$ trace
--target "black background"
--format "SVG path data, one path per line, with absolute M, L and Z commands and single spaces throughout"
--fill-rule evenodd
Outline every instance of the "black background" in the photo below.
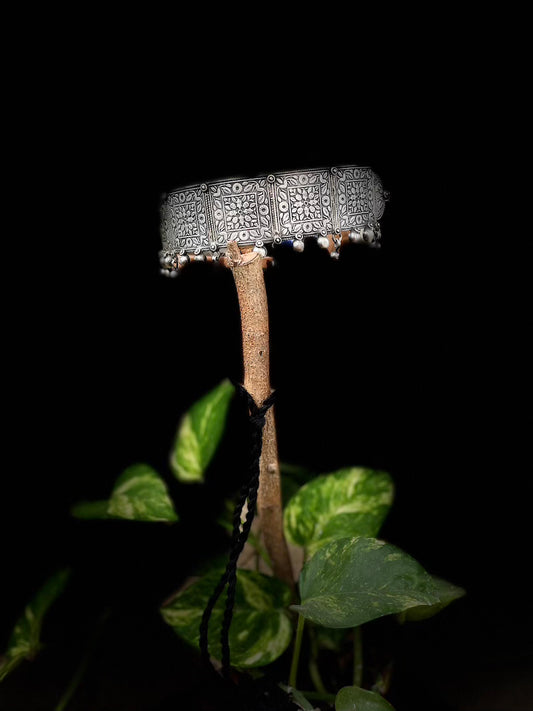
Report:
M 222 546 L 209 518 L 239 477 L 239 429 L 232 431 L 204 491 L 177 489 L 168 470 L 167 456 L 178 420 L 190 404 L 224 378 L 241 376 L 239 318 L 231 274 L 221 269 L 192 265 L 175 281 L 159 275 L 159 195 L 175 186 L 229 176 L 253 176 L 279 170 L 355 163 L 372 165 L 391 194 L 382 223 L 382 250 L 348 247 L 337 264 L 310 246 L 301 256 L 282 250 L 266 276 L 271 318 L 272 384 L 278 391 L 277 416 L 281 458 L 324 472 L 352 464 L 389 470 L 397 485 L 396 501 L 382 535 L 411 553 L 430 571 L 465 587 L 469 595 L 437 619 L 406 631 L 393 692 L 398 709 L 526 709 L 532 655 L 529 574 L 530 458 L 524 455 L 528 430 L 526 269 L 516 221 L 516 171 L 520 158 L 489 117 L 481 94 L 485 84 L 476 62 L 458 74 L 443 62 L 422 73 L 421 51 L 389 65 L 386 85 L 380 73 L 357 85 L 348 62 L 336 83 L 327 70 L 316 81 L 274 59 L 279 46 L 247 63 L 212 46 L 201 69 L 210 79 L 210 93 L 198 82 L 191 39 L 169 62 L 159 63 L 136 40 L 137 57 L 124 56 L 122 44 L 106 43 L 105 62 L 95 44 L 73 72 L 65 51 L 16 85 L 20 101 L 7 142 L 10 155 L 6 257 L 2 264 L 4 294 L 4 423 L 2 645 L 23 605 L 50 572 L 66 564 L 75 571 L 71 589 L 45 629 L 48 650 L 34 663 L 18 670 L 0 689 L 0 709 L 50 709 L 71 677 L 89 631 L 104 608 L 114 613 L 72 709 L 157 709 L 183 695 L 190 663 L 157 617 L 157 606 L 209 552 Z M 76 500 L 106 498 L 118 473 L 138 460 L 152 464 L 168 479 L 183 527 L 72 521 L 68 509 Z M 324 56 L 303 46 L 301 58 L 324 64 Z

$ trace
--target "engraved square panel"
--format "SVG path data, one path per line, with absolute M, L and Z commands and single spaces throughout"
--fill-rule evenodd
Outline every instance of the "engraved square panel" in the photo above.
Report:
M 164 204 L 162 218 L 162 230 L 164 245 L 168 250 L 197 249 L 207 247 L 207 224 L 200 187 L 182 189 L 171 194 Z
M 276 174 L 275 183 L 275 198 L 277 213 L 279 234 L 282 238 L 303 237 L 308 234 L 327 234 L 332 231 L 331 194 L 331 187 L 330 174 L 328 170 L 315 170 L 305 172 Z
M 210 185 L 209 189 L 214 226 L 215 240 L 218 245 L 225 245 L 229 240 L 234 240 L 242 244 L 252 244 L 260 240 L 272 240 L 272 218 L 267 181 L 263 178 L 256 180 L 238 180 L 226 181 Z
M 341 230 L 362 227 L 374 218 L 373 201 L 373 174 L 371 168 L 361 167 L 350 167 L 348 168 L 339 168 L 337 172 L 338 180 L 337 186 L 339 218 Z

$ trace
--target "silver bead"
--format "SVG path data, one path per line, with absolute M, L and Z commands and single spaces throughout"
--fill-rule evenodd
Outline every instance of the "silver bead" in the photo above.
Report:
M 363 233 L 363 241 L 368 244 L 374 243 L 375 239 L 375 233 L 373 229 L 368 226 L 364 228 Z
M 327 237 L 322 236 L 317 239 L 317 243 L 320 247 L 325 249 L 329 248 L 329 241 Z
M 170 266 L 171 265 L 173 260 L 172 256 L 167 256 L 164 258 L 164 262 L 165 264 Z
M 202 254 L 197 254 L 195 257 L 194 261 L 197 262 L 204 262 L 205 260 L 205 256 Z
M 255 247 L 254 247 L 253 251 L 259 254 L 261 258 L 265 258 L 267 255 L 267 250 L 263 247 L 257 246 Z
M 338 253 L 340 252 L 333 251 L 330 255 L 332 259 L 339 259 L 340 254 Z
M 294 251 L 299 252 L 303 252 L 305 246 L 303 241 L 301 240 L 294 240 L 293 245 L 292 244 Z
M 179 275 L 179 271 L 177 270 L 171 270 L 169 273 L 170 278 L 175 278 Z
M 215 242 L 211 242 L 213 243 L 210 243 L 209 248 L 212 252 L 215 252 L 219 250 L 218 246 Z
M 163 268 L 161 269 L 160 270 L 160 274 L 163 276 L 167 277 L 169 276 L 169 272 L 168 269 Z
M 189 258 L 185 255 L 181 255 L 183 256 L 180 256 L 178 261 L 180 266 L 184 266 L 185 265 L 189 262 Z

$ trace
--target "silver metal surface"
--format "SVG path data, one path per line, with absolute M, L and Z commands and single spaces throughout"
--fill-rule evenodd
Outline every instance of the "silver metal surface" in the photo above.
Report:
M 297 251 L 302 251 L 304 239 L 311 237 L 319 240 L 319 244 L 325 248 L 328 235 L 332 236 L 335 246 L 332 256 L 338 256 L 342 232 L 350 232 L 350 241 L 369 244 L 378 242 L 380 236 L 379 221 L 383 214 L 387 196 L 380 179 L 370 167 L 342 166 L 338 167 L 276 173 L 264 177 L 220 180 L 211 183 L 179 188 L 166 195 L 161 204 L 161 245 L 160 260 L 163 271 L 174 270 L 196 257 L 202 256 L 217 260 L 224 255 L 228 241 L 236 241 L 241 246 L 252 246 L 262 253 L 271 245 L 292 242 Z

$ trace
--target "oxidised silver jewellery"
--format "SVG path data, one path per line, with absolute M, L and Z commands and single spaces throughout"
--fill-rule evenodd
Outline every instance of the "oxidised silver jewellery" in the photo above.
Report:
M 342 243 L 347 240 L 379 247 L 380 222 L 388 195 L 383 189 L 380 179 L 370 167 L 344 166 L 338 167 L 277 173 L 262 177 L 246 179 L 227 179 L 201 185 L 179 188 L 164 196 L 161 207 L 161 240 L 160 262 L 163 274 L 175 276 L 180 268 L 190 261 L 214 261 L 223 260 L 228 242 L 236 241 L 240 247 L 249 247 L 266 258 L 269 246 L 290 242 L 297 252 L 303 251 L 305 238 L 314 238 L 320 247 L 328 250 L 333 258 L 337 258 Z

